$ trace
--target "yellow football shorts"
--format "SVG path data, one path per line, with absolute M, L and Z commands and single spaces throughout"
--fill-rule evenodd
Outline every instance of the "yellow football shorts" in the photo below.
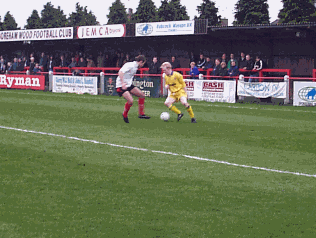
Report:
M 175 99 L 177 103 L 179 100 L 180 102 L 180 98 L 183 97 L 187 98 L 187 94 L 184 89 L 181 89 L 177 92 L 173 93 L 171 92 L 169 96 L 171 98 Z

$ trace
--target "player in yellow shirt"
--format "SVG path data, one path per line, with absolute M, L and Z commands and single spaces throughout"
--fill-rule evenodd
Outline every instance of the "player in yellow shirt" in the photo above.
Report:
M 187 99 L 186 85 L 181 74 L 172 70 L 172 65 L 168 62 L 164 62 L 161 66 L 162 69 L 164 73 L 165 83 L 165 87 L 168 91 L 168 96 L 164 104 L 172 111 L 179 115 L 178 116 L 177 120 L 180 121 L 180 120 L 183 116 L 183 114 L 177 107 L 172 104 L 179 101 L 186 107 L 186 108 L 191 118 L 191 122 L 193 123 L 197 123 L 191 106 L 188 104 Z

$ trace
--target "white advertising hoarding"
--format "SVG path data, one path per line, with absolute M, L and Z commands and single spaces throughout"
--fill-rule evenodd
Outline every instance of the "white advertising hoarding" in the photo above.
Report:
M 15 41 L 23 41 L 44 40 L 56 40 L 69 39 L 73 39 L 73 27 L 66 27 L 62 28 L 54 28 L 38 29 L 18 30 L 4 31 L 0 31 L 0 42 Z
M 53 85 L 52 90 L 53 92 L 68 93 L 73 93 L 82 94 L 87 93 L 92 95 L 96 95 L 98 94 L 98 90 L 97 85 L 98 81 L 97 77 L 92 77 L 72 76 L 53 76 Z
M 235 103 L 236 101 L 236 81 L 224 80 L 193 80 L 185 79 L 187 92 L 188 94 L 188 99 L 200 100 L 214 102 L 220 102 Z
M 286 91 L 287 86 L 285 82 L 248 82 L 238 81 L 237 94 L 239 96 L 250 96 L 258 98 L 266 98 L 270 97 L 277 98 L 284 98 L 285 100 L 287 93 L 287 89 Z
M 126 33 L 126 29 L 125 25 L 121 24 L 117 24 L 113 25 L 95 26 L 81 26 L 77 27 L 77 38 L 79 39 L 96 38 L 100 38 L 119 37 L 124 37 Z
M 304 81 L 306 82 L 294 82 L 293 99 L 293 105 L 296 106 L 316 106 L 316 82 L 308 82 Z
M 141 23 L 137 23 L 135 28 L 135 35 L 138 36 L 157 36 L 178 35 L 185 35 L 194 34 L 194 21 L 172 21 L 168 22 L 159 22 Z

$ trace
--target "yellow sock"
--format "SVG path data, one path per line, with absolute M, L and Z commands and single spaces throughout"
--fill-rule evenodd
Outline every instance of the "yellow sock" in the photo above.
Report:
M 194 114 L 191 106 L 189 106 L 188 108 L 187 106 L 187 111 L 192 119 L 193 117 L 194 119 Z
M 176 109 L 178 108 L 172 105 L 169 107 L 169 109 L 177 114 L 181 114 L 181 111 L 178 109 Z

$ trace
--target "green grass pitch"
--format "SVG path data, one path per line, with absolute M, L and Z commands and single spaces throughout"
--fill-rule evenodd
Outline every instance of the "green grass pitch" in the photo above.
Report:
M 136 98 L 129 114 L 130 124 L 123 123 L 122 112 L 125 103 L 124 99 L 118 97 L 65 94 L 16 90 L 0 90 L 0 181 L 0 237 L 150 237 L 316 237 L 315 176 L 308 176 L 316 174 L 315 120 L 316 108 L 247 104 L 230 104 L 190 101 L 198 122 L 191 125 L 189 115 L 181 104 L 175 104 L 185 115 L 179 123 L 172 112 L 170 121 L 166 122 L 159 120 L 160 112 L 167 111 L 162 99 L 146 98 L 145 113 L 153 117 L 149 120 L 138 120 L 138 108 Z M 20 131 L 16 129 L 56 134 L 52 135 Z M 84 140 L 71 139 L 67 137 L 76 137 Z M 94 141 L 110 144 L 92 143 Z

